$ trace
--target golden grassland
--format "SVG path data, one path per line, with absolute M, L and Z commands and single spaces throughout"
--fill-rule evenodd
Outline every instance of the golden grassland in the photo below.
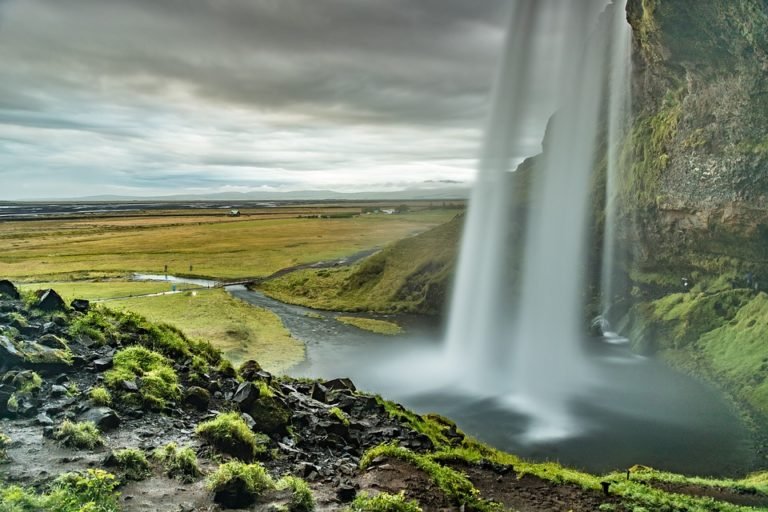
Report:
M 206 339 L 223 351 L 224 355 L 236 365 L 253 358 L 271 372 L 282 372 L 303 359 L 304 355 L 303 344 L 290 336 L 277 315 L 267 310 L 247 304 L 232 297 L 222 288 L 190 291 L 180 294 L 116 300 L 104 303 L 110 308 L 135 312 L 144 316 L 151 321 L 167 323 L 179 327 L 188 337 Z
M 383 250 L 353 266 L 327 269 L 303 269 L 259 284 L 258 288 L 268 296 L 284 302 L 320 309 L 339 311 L 371 311 L 384 313 L 399 312 L 437 313 L 441 305 L 430 304 L 425 294 L 430 284 L 446 283 L 456 256 L 458 242 L 462 225 L 462 218 L 455 218 L 414 237 L 408 237 L 388 245 Z
M 74 279 L 125 276 L 133 272 L 162 272 L 167 264 L 169 273 L 205 276 L 221 279 L 264 276 L 283 268 L 299 264 L 342 257 L 391 242 L 439 225 L 455 215 L 455 210 L 425 210 L 396 215 L 372 214 L 346 218 L 298 218 L 299 211 L 284 211 L 268 216 L 245 215 L 240 217 L 201 215 L 173 215 L 0 222 L 0 275 L 17 281 Z
M 351 325 L 361 329 L 379 334 L 390 335 L 402 334 L 403 330 L 398 324 L 390 321 L 360 317 L 346 316 L 337 316 L 336 320 L 344 324 Z

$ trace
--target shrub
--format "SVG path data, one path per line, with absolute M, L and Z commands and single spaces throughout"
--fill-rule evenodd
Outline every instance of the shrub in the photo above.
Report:
M 350 510 L 354 512 L 423 512 L 415 500 L 406 500 L 404 492 L 402 491 L 398 494 L 380 493 L 374 496 L 369 496 L 365 494 L 361 494 L 357 496 L 350 506 Z
M 151 475 L 151 469 L 148 461 L 144 453 L 140 450 L 133 448 L 129 448 L 117 451 L 114 455 L 118 465 L 124 472 L 127 479 L 132 480 L 141 480 Z
M 51 493 L 43 500 L 47 507 L 44 509 L 58 512 L 118 512 L 120 508 L 118 502 L 119 493 L 114 492 L 119 483 L 115 476 L 105 471 L 97 469 L 88 469 L 85 474 L 79 473 L 66 473 L 57 478 L 53 483 Z
M 252 460 L 256 457 L 264 454 L 265 448 L 259 438 L 255 435 L 237 412 L 221 413 L 212 420 L 199 424 L 196 430 L 197 434 L 217 450 L 228 454 L 246 461 Z
M 104 442 L 95 424 L 90 421 L 75 423 L 69 420 L 64 420 L 54 435 L 56 440 L 60 441 L 64 446 L 80 449 L 92 449 L 98 446 L 102 446 Z
M 114 476 L 102 470 L 89 469 L 86 473 L 67 473 L 62 475 L 54 481 L 48 494 L 37 494 L 32 490 L 13 485 L 6 487 L 0 486 L 0 512 L 116 512 L 120 510 L 118 503 L 119 494 L 115 492 L 118 482 Z
M 219 492 L 228 487 L 239 484 L 247 495 L 254 500 L 268 490 L 275 489 L 275 484 L 273 480 L 262 465 L 258 463 L 248 464 L 238 461 L 233 461 L 220 465 L 216 472 L 208 478 L 208 488 L 215 493 Z
M 339 408 L 337 407 L 331 407 L 328 412 L 331 417 L 333 417 L 343 424 L 349 427 L 350 423 L 348 416 Z
M 105 374 L 106 385 L 115 390 L 119 390 L 122 381 L 131 381 L 141 378 L 140 395 L 145 405 L 159 409 L 165 406 L 167 400 L 177 400 L 180 395 L 178 384 L 178 378 L 168 359 L 156 352 L 140 346 L 133 346 L 122 350 L 116 354 L 113 360 L 114 367 Z
M 202 475 L 202 471 L 200 470 L 195 452 L 190 447 L 179 448 L 175 441 L 155 450 L 153 457 L 162 464 L 166 473 L 169 477 L 178 478 L 185 482 L 190 482 Z
M 290 512 L 309 512 L 315 509 L 315 501 L 311 490 L 306 482 L 300 478 L 292 476 L 285 476 L 278 481 L 276 487 L 279 490 L 290 489 L 293 493 L 288 507 Z
M 91 389 L 89 393 L 89 397 L 92 402 L 96 405 L 103 406 L 107 406 L 111 404 L 112 398 L 110 392 L 106 388 L 101 386 L 98 386 Z

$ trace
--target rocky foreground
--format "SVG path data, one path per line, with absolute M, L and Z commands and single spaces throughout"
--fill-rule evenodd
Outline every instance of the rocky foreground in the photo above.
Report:
M 0 511 L 137 511 L 142 510 L 187 511 L 232 508 L 252 510 L 431 510 L 442 509 L 548 511 L 633 510 L 751 510 L 768 504 L 766 477 L 758 474 L 742 481 L 689 479 L 640 467 L 597 478 L 552 464 L 530 464 L 469 439 L 450 420 L 434 415 L 418 416 L 393 403 L 358 391 L 350 380 L 312 381 L 273 376 L 251 360 L 236 370 L 208 343 L 189 340 L 173 327 L 152 324 L 137 316 L 92 307 L 84 300 L 67 305 L 52 289 L 23 297 L 9 281 L 0 282 Z

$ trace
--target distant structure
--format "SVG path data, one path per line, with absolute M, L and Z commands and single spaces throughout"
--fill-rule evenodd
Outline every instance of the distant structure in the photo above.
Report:
M 380 212 L 389 215 L 391 215 L 396 213 L 396 210 L 394 209 L 381 209 Z
M 241 214 L 239 210 L 237 209 L 231 209 L 229 213 L 229 216 L 232 217 L 239 217 Z

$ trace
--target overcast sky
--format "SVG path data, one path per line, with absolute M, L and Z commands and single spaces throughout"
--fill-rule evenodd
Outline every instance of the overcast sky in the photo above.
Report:
M 98 194 L 144 195 L 230 191 L 320 189 L 347 191 L 396 189 L 431 182 L 468 182 L 473 178 L 495 70 L 500 59 L 510 0 L 0 0 L 0 199 L 84 196 Z M 539 134 L 519 143 L 521 156 L 537 151 Z

